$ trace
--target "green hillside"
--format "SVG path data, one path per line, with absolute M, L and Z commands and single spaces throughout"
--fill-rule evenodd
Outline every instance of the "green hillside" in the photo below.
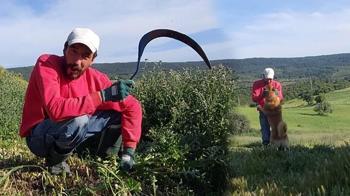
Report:
M 232 69 L 239 75 L 240 79 L 248 79 L 259 78 L 264 67 L 269 66 L 273 67 L 276 71 L 276 77 L 284 79 L 293 79 L 309 77 L 326 77 L 350 80 L 350 53 L 345 53 L 343 54 L 339 54 L 303 57 L 287 58 L 257 58 L 233 59 L 211 60 L 212 65 L 219 65 L 221 64 Z M 110 77 L 119 76 L 128 78 L 134 73 L 136 66 L 136 62 L 127 62 L 125 63 L 97 63 L 93 66 L 101 71 L 108 74 Z M 161 69 L 171 70 L 177 70 L 185 68 L 194 67 L 206 68 L 203 61 L 193 61 L 189 62 L 140 62 L 140 73 L 146 70 L 152 69 L 155 65 L 160 66 Z M 11 68 L 7 70 L 22 74 L 25 79 L 28 79 L 33 66 L 27 66 L 25 67 Z
M 20 119 L 22 111 L 23 100 L 24 98 L 24 93 L 27 86 L 27 82 L 20 77 L 14 74 L 8 72 L 0 67 L 0 90 L 1 94 L 0 99 L 0 131 L 1 135 L 0 138 L 5 139 L 3 138 L 10 139 L 7 137 L 17 135 L 19 127 Z
M 289 148 L 285 151 L 279 151 L 273 146 L 262 147 L 260 128 L 258 121 L 258 114 L 255 108 L 243 107 L 239 107 L 239 112 L 247 117 L 251 123 L 252 131 L 239 135 L 232 136 L 230 142 L 231 153 L 230 158 L 231 173 L 227 193 L 231 195 L 349 195 L 350 191 L 350 173 L 348 168 L 350 168 L 350 148 L 349 144 L 350 138 L 350 129 L 349 125 L 350 119 L 348 112 L 350 108 L 350 88 L 327 93 L 326 97 L 333 107 L 333 113 L 326 116 L 319 116 L 313 111 L 313 107 L 307 106 L 302 100 L 294 99 L 286 102 L 283 107 L 283 116 L 288 125 Z
M 299 139 L 313 140 L 321 142 L 330 140 L 334 141 L 335 138 L 340 141 L 344 141 L 345 138 L 350 138 L 350 126 L 349 128 L 350 116 L 348 115 L 350 108 L 350 88 L 334 91 L 326 94 L 326 98 L 331 104 L 334 112 L 326 116 L 317 115 L 313 108 L 315 106 L 307 106 L 305 102 L 298 99 L 294 99 L 286 102 L 283 106 L 283 117 L 288 125 L 288 131 L 292 139 L 291 138 L 292 143 Z M 259 142 L 260 138 L 260 132 L 259 134 L 260 126 L 258 120 L 258 113 L 254 107 L 246 107 L 239 107 L 239 112 L 247 117 L 251 125 L 254 130 L 255 136 L 244 136 L 247 141 L 246 142 L 254 140 Z

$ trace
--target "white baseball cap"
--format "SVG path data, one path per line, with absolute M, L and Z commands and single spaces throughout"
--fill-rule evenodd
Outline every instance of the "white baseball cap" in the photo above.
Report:
M 264 72 L 263 73 L 264 78 L 267 79 L 273 79 L 274 77 L 274 70 L 271 68 L 265 68 Z
M 69 46 L 76 43 L 80 43 L 85 45 L 94 53 L 99 49 L 100 39 L 98 35 L 91 30 L 87 28 L 75 28 L 69 35 L 67 39 L 68 46 Z

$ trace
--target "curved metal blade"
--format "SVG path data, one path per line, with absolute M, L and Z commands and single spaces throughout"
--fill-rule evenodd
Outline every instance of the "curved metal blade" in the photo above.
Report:
M 175 39 L 182 42 L 186 44 L 195 50 L 202 58 L 208 67 L 210 69 L 211 69 L 211 65 L 205 53 L 198 43 L 188 36 L 182 33 L 173 30 L 167 29 L 157 29 L 149 32 L 144 35 L 143 36 L 139 42 L 138 53 L 138 58 L 136 70 L 134 74 L 132 75 L 131 79 L 133 79 L 137 73 L 139 69 L 140 60 L 142 56 L 144 50 L 147 44 L 152 40 L 161 37 L 167 37 Z

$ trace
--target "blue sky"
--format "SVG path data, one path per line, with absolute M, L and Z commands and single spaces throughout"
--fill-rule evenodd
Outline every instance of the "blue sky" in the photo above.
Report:
M 51 53 L 61 55 L 63 46 L 67 36 L 74 27 L 88 27 L 95 31 L 101 38 L 101 43 L 96 62 L 103 63 L 136 61 L 138 41 L 146 32 L 159 28 L 169 28 L 189 35 L 201 45 L 210 60 L 219 59 L 237 59 L 255 57 L 290 57 L 309 56 L 350 52 L 350 1 L 346 0 L 218 0 L 135 0 L 131 1 L 109 0 L 0 0 L 0 54 L 0 65 L 6 68 L 20 66 L 29 66 L 34 64 L 38 56 L 43 53 Z M 166 38 L 160 38 L 151 42 L 146 48 L 142 58 L 151 61 L 196 61 L 201 59 L 192 49 L 177 41 Z

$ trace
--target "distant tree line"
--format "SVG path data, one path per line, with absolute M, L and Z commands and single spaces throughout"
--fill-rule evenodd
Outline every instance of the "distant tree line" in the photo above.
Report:
M 306 57 L 288 58 L 260 58 L 232 59 L 212 60 L 211 63 L 213 67 L 221 65 L 232 70 L 237 82 L 237 86 L 234 90 L 237 95 L 236 100 L 239 105 L 253 105 L 250 97 L 252 81 L 262 77 L 262 70 L 266 67 L 272 67 L 275 71 L 277 79 L 283 83 L 283 91 L 286 101 L 295 98 L 300 98 L 309 103 L 313 103 L 315 96 L 335 90 L 345 88 L 350 86 L 350 54 L 335 54 L 333 55 L 327 55 Z M 191 68 L 203 69 L 207 69 L 203 61 L 179 62 L 150 62 L 145 60 L 140 63 L 139 73 L 136 77 L 136 80 L 144 74 L 155 69 L 162 70 L 183 70 Z M 136 62 L 127 62 L 125 63 L 97 63 L 92 65 L 97 69 L 107 74 L 112 79 L 120 78 L 125 79 L 129 78 L 136 70 Z M 27 81 L 34 66 L 26 67 L 10 68 L 9 71 L 14 72 L 21 76 Z
M 350 87 L 350 80 L 341 80 L 339 79 L 335 80 L 331 80 L 316 78 L 311 79 L 301 79 L 293 81 L 289 80 L 286 82 L 282 82 L 284 99 L 289 100 L 297 98 L 304 100 L 308 105 L 312 105 L 316 103 L 323 102 L 321 101 L 317 102 L 315 99 L 316 97 L 332 91 L 346 88 Z M 241 105 L 248 105 L 255 106 L 251 99 L 251 89 L 252 81 L 243 81 L 245 82 L 240 81 L 238 84 L 239 87 L 234 90 L 239 94 L 238 99 L 238 103 Z
M 285 86 L 284 89 L 284 95 L 286 100 L 288 100 L 296 98 L 300 98 L 304 100 L 309 103 L 313 102 L 314 95 L 315 96 L 333 91 L 350 87 L 350 80 L 333 80 L 316 78 L 310 79 L 312 78 L 308 79 L 305 79 Z
M 214 66 L 218 65 L 222 65 L 235 71 L 241 80 L 261 78 L 262 70 L 266 67 L 270 67 L 274 68 L 278 79 L 300 79 L 312 77 L 319 78 L 327 78 L 350 79 L 350 54 L 335 54 L 333 55 L 327 55 L 306 57 L 288 58 L 258 58 L 236 59 L 211 60 L 211 64 Z M 163 70 L 180 70 L 185 68 L 198 67 L 202 69 L 206 69 L 206 67 L 202 61 L 179 62 L 165 62 L 159 61 L 157 62 L 141 61 L 139 72 L 142 73 L 148 70 L 152 70 L 156 64 L 158 66 Z M 96 69 L 108 74 L 111 77 L 117 75 L 122 78 L 126 77 L 127 79 L 136 69 L 136 62 L 127 62 L 123 63 L 97 63 L 93 65 Z M 27 81 L 33 67 L 33 66 L 25 67 L 9 68 L 8 70 L 13 72 L 20 73 Z

